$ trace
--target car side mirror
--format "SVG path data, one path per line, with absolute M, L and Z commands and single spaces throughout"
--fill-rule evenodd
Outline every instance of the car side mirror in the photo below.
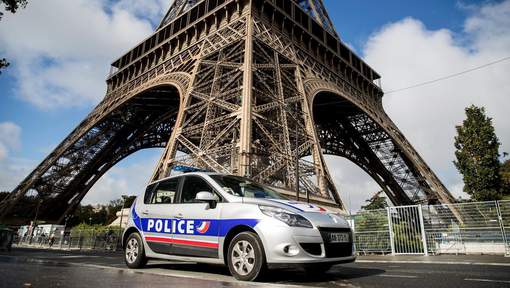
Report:
M 201 202 L 208 203 L 210 208 L 214 209 L 216 206 L 217 202 L 219 202 L 219 197 L 214 194 L 210 192 L 203 191 L 198 193 L 197 192 L 195 199 L 197 202 Z

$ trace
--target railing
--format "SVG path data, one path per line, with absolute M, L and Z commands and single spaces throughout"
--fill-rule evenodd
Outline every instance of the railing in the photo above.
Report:
M 83 230 L 74 230 L 64 233 L 58 233 L 48 235 L 44 234 L 36 235 L 31 237 L 28 235 L 22 237 L 18 237 L 14 242 L 17 247 L 50 248 L 53 249 L 78 250 L 108 250 L 113 251 L 120 250 L 122 245 L 119 240 L 122 234 L 118 229 L 105 231 L 100 231 L 92 229 L 87 229 Z
M 406 254 L 501 254 L 510 255 L 510 201 L 493 201 L 487 202 L 466 203 L 446 205 L 418 205 L 399 207 L 392 207 L 380 210 L 365 211 L 352 216 L 350 221 L 354 231 L 357 251 L 362 254 L 371 253 L 390 253 L 395 255 Z
M 395 255 L 416 254 L 421 255 L 436 254 L 498 254 L 510 256 L 510 201 L 484 202 L 468 203 L 445 205 L 419 205 L 396 207 L 378 210 L 364 211 L 350 217 L 350 222 L 354 232 L 354 238 L 357 251 L 361 254 L 391 254 Z M 84 230 L 74 229 L 69 233 L 51 233 L 47 235 L 41 234 L 31 237 L 25 236 L 14 241 L 17 246 L 63 249 L 84 249 L 107 250 L 113 251 L 122 249 L 119 239 L 121 234 L 119 230 Z

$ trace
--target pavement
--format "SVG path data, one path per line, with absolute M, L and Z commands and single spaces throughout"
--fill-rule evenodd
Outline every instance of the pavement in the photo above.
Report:
M 162 261 L 150 261 L 146 269 L 135 270 L 127 269 L 123 262 L 121 253 L 94 251 L 66 251 L 20 248 L 15 248 L 11 253 L 0 252 L 0 287 L 198 287 L 202 288 L 229 287 L 432 287 L 436 288 L 447 287 L 510 287 L 510 257 L 473 255 L 463 256 L 362 256 L 354 263 L 337 266 L 324 275 L 310 275 L 300 270 L 279 270 L 270 272 L 264 282 L 256 283 L 239 282 L 230 276 L 227 268 L 220 266 Z

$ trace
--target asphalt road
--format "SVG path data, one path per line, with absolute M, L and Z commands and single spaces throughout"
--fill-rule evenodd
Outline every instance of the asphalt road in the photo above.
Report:
M 233 279 L 226 268 L 219 266 L 152 261 L 147 268 L 139 270 L 127 270 L 120 254 L 96 252 L 71 252 L 25 249 L 16 249 L 13 253 L 0 253 L 0 287 L 198 287 L 202 288 L 229 287 L 399 287 L 510 287 L 510 265 L 507 260 L 500 263 L 463 262 L 462 255 L 455 259 L 459 262 L 447 261 L 441 264 L 433 263 L 415 263 L 415 261 L 378 261 L 386 258 L 366 258 L 356 263 L 337 266 L 325 275 L 309 275 L 302 271 L 292 270 L 280 270 L 271 272 L 263 283 L 242 283 Z

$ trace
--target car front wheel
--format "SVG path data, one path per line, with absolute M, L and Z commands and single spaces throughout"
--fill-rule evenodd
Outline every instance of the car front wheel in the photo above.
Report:
M 254 281 L 260 278 L 264 273 L 266 269 L 266 260 L 262 244 L 258 236 L 252 232 L 243 232 L 234 237 L 229 246 L 227 260 L 229 269 L 232 275 L 237 279 L 243 281 Z
M 125 260 L 127 267 L 135 269 L 144 267 L 147 262 L 147 257 L 146 259 L 143 243 L 140 234 L 136 233 L 131 233 L 128 238 L 124 250 Z

